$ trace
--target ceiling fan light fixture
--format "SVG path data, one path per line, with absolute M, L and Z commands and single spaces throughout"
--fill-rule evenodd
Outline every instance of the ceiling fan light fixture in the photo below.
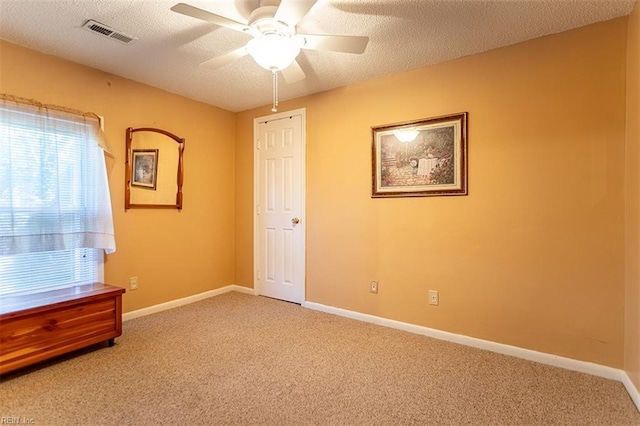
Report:
M 285 69 L 291 65 L 300 52 L 300 45 L 295 39 L 277 34 L 266 34 L 252 39 L 248 42 L 247 47 L 248 52 L 261 67 L 271 71 L 279 71 Z

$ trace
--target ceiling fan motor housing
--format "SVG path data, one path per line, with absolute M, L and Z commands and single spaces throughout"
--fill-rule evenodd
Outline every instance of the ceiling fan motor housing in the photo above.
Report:
M 284 22 L 278 21 L 274 18 L 278 7 L 273 5 L 265 5 L 256 9 L 251 13 L 248 24 L 253 30 L 257 31 L 257 35 L 277 34 L 286 37 L 292 37 L 295 33 L 294 29 Z

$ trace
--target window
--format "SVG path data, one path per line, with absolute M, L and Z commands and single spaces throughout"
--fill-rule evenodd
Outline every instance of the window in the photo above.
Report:
M 5 99 L 0 101 L 0 294 L 34 291 L 99 281 L 103 253 L 115 251 L 111 208 L 103 149 L 99 145 L 99 121 L 95 118 Z

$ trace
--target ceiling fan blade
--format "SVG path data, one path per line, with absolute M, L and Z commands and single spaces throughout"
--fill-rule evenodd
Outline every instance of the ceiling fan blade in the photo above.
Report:
M 200 64 L 201 67 L 205 67 L 211 69 L 217 69 L 234 61 L 248 54 L 247 46 L 244 46 L 235 50 L 208 60 Z
M 303 49 L 332 51 L 348 53 L 360 54 L 364 52 L 368 44 L 369 38 L 364 36 L 352 36 L 330 35 L 318 35 L 298 34 L 297 37 L 302 37 L 305 39 L 305 43 L 302 47 Z
M 292 84 L 306 78 L 306 76 L 304 72 L 297 61 L 294 60 L 292 64 L 288 67 L 282 70 L 281 71 L 283 77 L 288 84 Z
M 171 7 L 171 11 L 181 14 L 198 19 L 241 32 L 245 32 L 248 27 L 247 25 L 204 10 L 184 3 L 179 3 Z
M 284 22 L 293 28 L 297 25 L 300 20 L 305 16 L 317 1 L 318 0 L 282 0 L 276 12 L 274 17 L 276 20 Z

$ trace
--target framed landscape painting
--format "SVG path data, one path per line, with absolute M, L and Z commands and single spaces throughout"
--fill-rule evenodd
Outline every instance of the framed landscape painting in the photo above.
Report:
M 132 152 L 132 174 L 131 185 L 134 186 L 154 190 L 156 190 L 158 161 L 158 149 L 144 149 L 138 150 L 134 149 Z
M 404 197 L 458 195 L 467 195 L 467 122 L 468 112 L 402 123 L 372 127 L 372 197 Z

